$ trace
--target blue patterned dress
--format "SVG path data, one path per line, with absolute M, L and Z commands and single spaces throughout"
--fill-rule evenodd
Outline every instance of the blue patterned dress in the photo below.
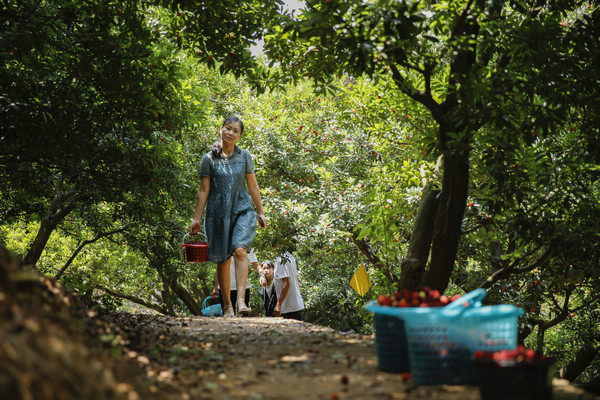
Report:
M 256 230 L 256 216 L 246 184 L 246 174 L 254 172 L 254 165 L 250 153 L 237 147 L 231 157 L 213 158 L 210 152 L 203 156 L 200 167 L 200 176 L 210 177 L 210 192 L 207 199 L 204 228 L 209 245 L 208 252 L 208 261 L 219 263 L 225 262 L 232 254 L 236 248 L 241 247 L 251 251 Z

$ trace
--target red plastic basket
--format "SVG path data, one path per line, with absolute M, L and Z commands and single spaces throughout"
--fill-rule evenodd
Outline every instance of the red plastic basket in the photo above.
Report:
M 199 263 L 207 261 L 208 250 L 209 244 L 204 241 L 185 241 L 185 239 L 190 233 L 186 233 L 182 239 L 183 245 L 182 243 L 184 261 L 191 263 Z

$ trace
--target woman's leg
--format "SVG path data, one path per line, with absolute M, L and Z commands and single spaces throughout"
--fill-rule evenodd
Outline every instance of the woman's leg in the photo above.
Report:
M 218 279 L 220 287 L 221 295 L 223 302 L 223 310 L 224 316 L 230 316 L 233 312 L 233 308 L 230 297 L 230 258 L 229 258 L 224 263 L 218 264 L 217 269 Z
M 248 265 L 247 250 L 244 248 L 240 247 L 235 249 L 233 254 L 235 258 L 235 272 L 237 291 L 237 296 L 236 305 L 238 312 L 244 315 L 248 315 L 250 310 L 247 306 L 244 297 L 247 282 L 248 274 Z

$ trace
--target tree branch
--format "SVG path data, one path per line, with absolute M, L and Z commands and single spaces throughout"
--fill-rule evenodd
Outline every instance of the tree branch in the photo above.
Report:
M 360 251 L 369 261 L 372 265 L 383 273 L 390 281 L 394 283 L 398 282 L 398 278 L 386 267 L 381 259 L 374 254 L 370 247 L 368 243 L 365 239 L 358 239 L 358 235 L 354 230 L 351 234 L 351 239 L 353 243 L 357 246 Z
M 440 104 L 435 101 L 431 95 L 431 90 L 428 86 L 425 92 L 414 90 L 406 86 L 404 77 L 397 67 L 396 65 L 390 65 L 390 69 L 392 72 L 392 77 L 399 90 L 410 98 L 419 103 L 424 105 L 431 113 L 435 120 L 439 123 L 442 119 Z M 431 80 L 426 79 L 427 83 Z
M 102 238 L 118 233 L 122 232 L 130 228 L 126 226 L 115 230 L 108 232 L 103 233 L 92 239 L 83 241 L 73 253 L 69 259 L 64 265 L 57 273 L 54 278 L 57 282 L 61 278 L 65 271 L 71 264 L 79 253 L 86 245 L 94 243 Z
M 556 317 L 548 321 L 543 322 L 539 323 L 539 330 L 544 331 L 552 327 L 557 325 L 566 319 L 569 314 L 568 309 L 568 305 L 570 298 L 571 293 L 567 293 L 565 297 L 563 307 L 560 307 L 561 312 L 556 315 Z M 555 300 L 553 295 L 552 297 L 554 301 Z
M 539 247 L 531 251 L 525 256 L 520 258 L 511 264 L 496 271 L 483 282 L 480 285 L 481 288 L 487 289 L 500 280 L 506 278 L 514 273 L 519 273 L 528 272 L 538 267 L 548 259 L 554 249 L 554 241 L 552 241 L 542 255 L 541 255 L 533 262 L 527 266 L 516 270 L 516 265 L 520 262 L 527 256 L 540 249 Z
M 95 288 L 102 291 L 112 296 L 128 300 L 132 302 L 154 310 L 159 312 L 163 314 L 169 314 L 169 311 L 165 308 L 159 305 L 138 297 L 133 295 L 128 295 L 123 293 L 117 292 L 117 291 L 102 285 L 97 284 L 92 286 Z

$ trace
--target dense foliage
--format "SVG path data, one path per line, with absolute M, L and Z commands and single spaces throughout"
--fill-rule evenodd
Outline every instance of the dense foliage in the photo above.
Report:
M 91 0 L 79 2 L 40 1 L 0 1 L 0 242 L 45 274 L 59 278 L 84 296 L 99 297 L 106 307 L 137 303 L 161 312 L 201 314 L 201 302 L 210 293 L 214 280 L 214 265 L 182 263 L 180 245 L 194 209 L 198 161 L 216 139 L 221 117 L 238 113 L 247 125 L 240 146 L 252 152 L 270 227 L 257 233 L 256 249 L 259 259 L 271 258 L 292 246 L 299 262 L 307 320 L 342 330 L 371 332 L 371 316 L 362 309 L 365 299 L 424 283 L 453 295 L 481 287 L 489 288 L 489 302 L 517 304 L 527 310 L 520 327 L 521 339 L 557 358 L 566 378 L 591 379 L 598 371 L 598 238 L 599 195 L 598 184 L 598 9 L 594 2 L 484 2 L 308 1 L 304 12 L 285 13 L 278 2 L 182 2 L 141 1 L 124 4 Z M 365 264 L 374 286 L 363 300 L 347 284 L 360 263 Z M 249 48 L 266 34 L 264 59 L 253 56 Z M 257 294 L 253 293 L 253 309 L 260 309 Z
M 325 87 L 339 74 L 368 75 L 374 82 L 390 78 L 398 92 L 425 108 L 433 127 L 419 141 L 431 156 L 439 156 L 439 179 L 426 184 L 401 269 L 400 288 L 425 284 L 442 290 L 453 283 L 464 289 L 480 285 L 491 289 L 495 301 L 508 301 L 524 306 L 528 312 L 522 330 L 523 337 L 536 330 L 535 344 L 541 349 L 548 330 L 580 312 L 597 321 L 592 314 L 597 305 L 598 275 L 592 271 L 596 260 L 597 230 L 593 225 L 598 209 L 597 185 L 598 85 L 597 21 L 600 13 L 595 2 L 463 1 L 396 2 L 384 0 L 371 2 L 334 0 L 326 2 L 309 1 L 303 14 L 273 30 L 267 39 L 266 50 L 280 67 L 279 79 L 300 79 L 306 74 Z M 595 345 L 581 347 L 587 358 L 598 355 L 598 329 L 585 329 L 584 337 Z

